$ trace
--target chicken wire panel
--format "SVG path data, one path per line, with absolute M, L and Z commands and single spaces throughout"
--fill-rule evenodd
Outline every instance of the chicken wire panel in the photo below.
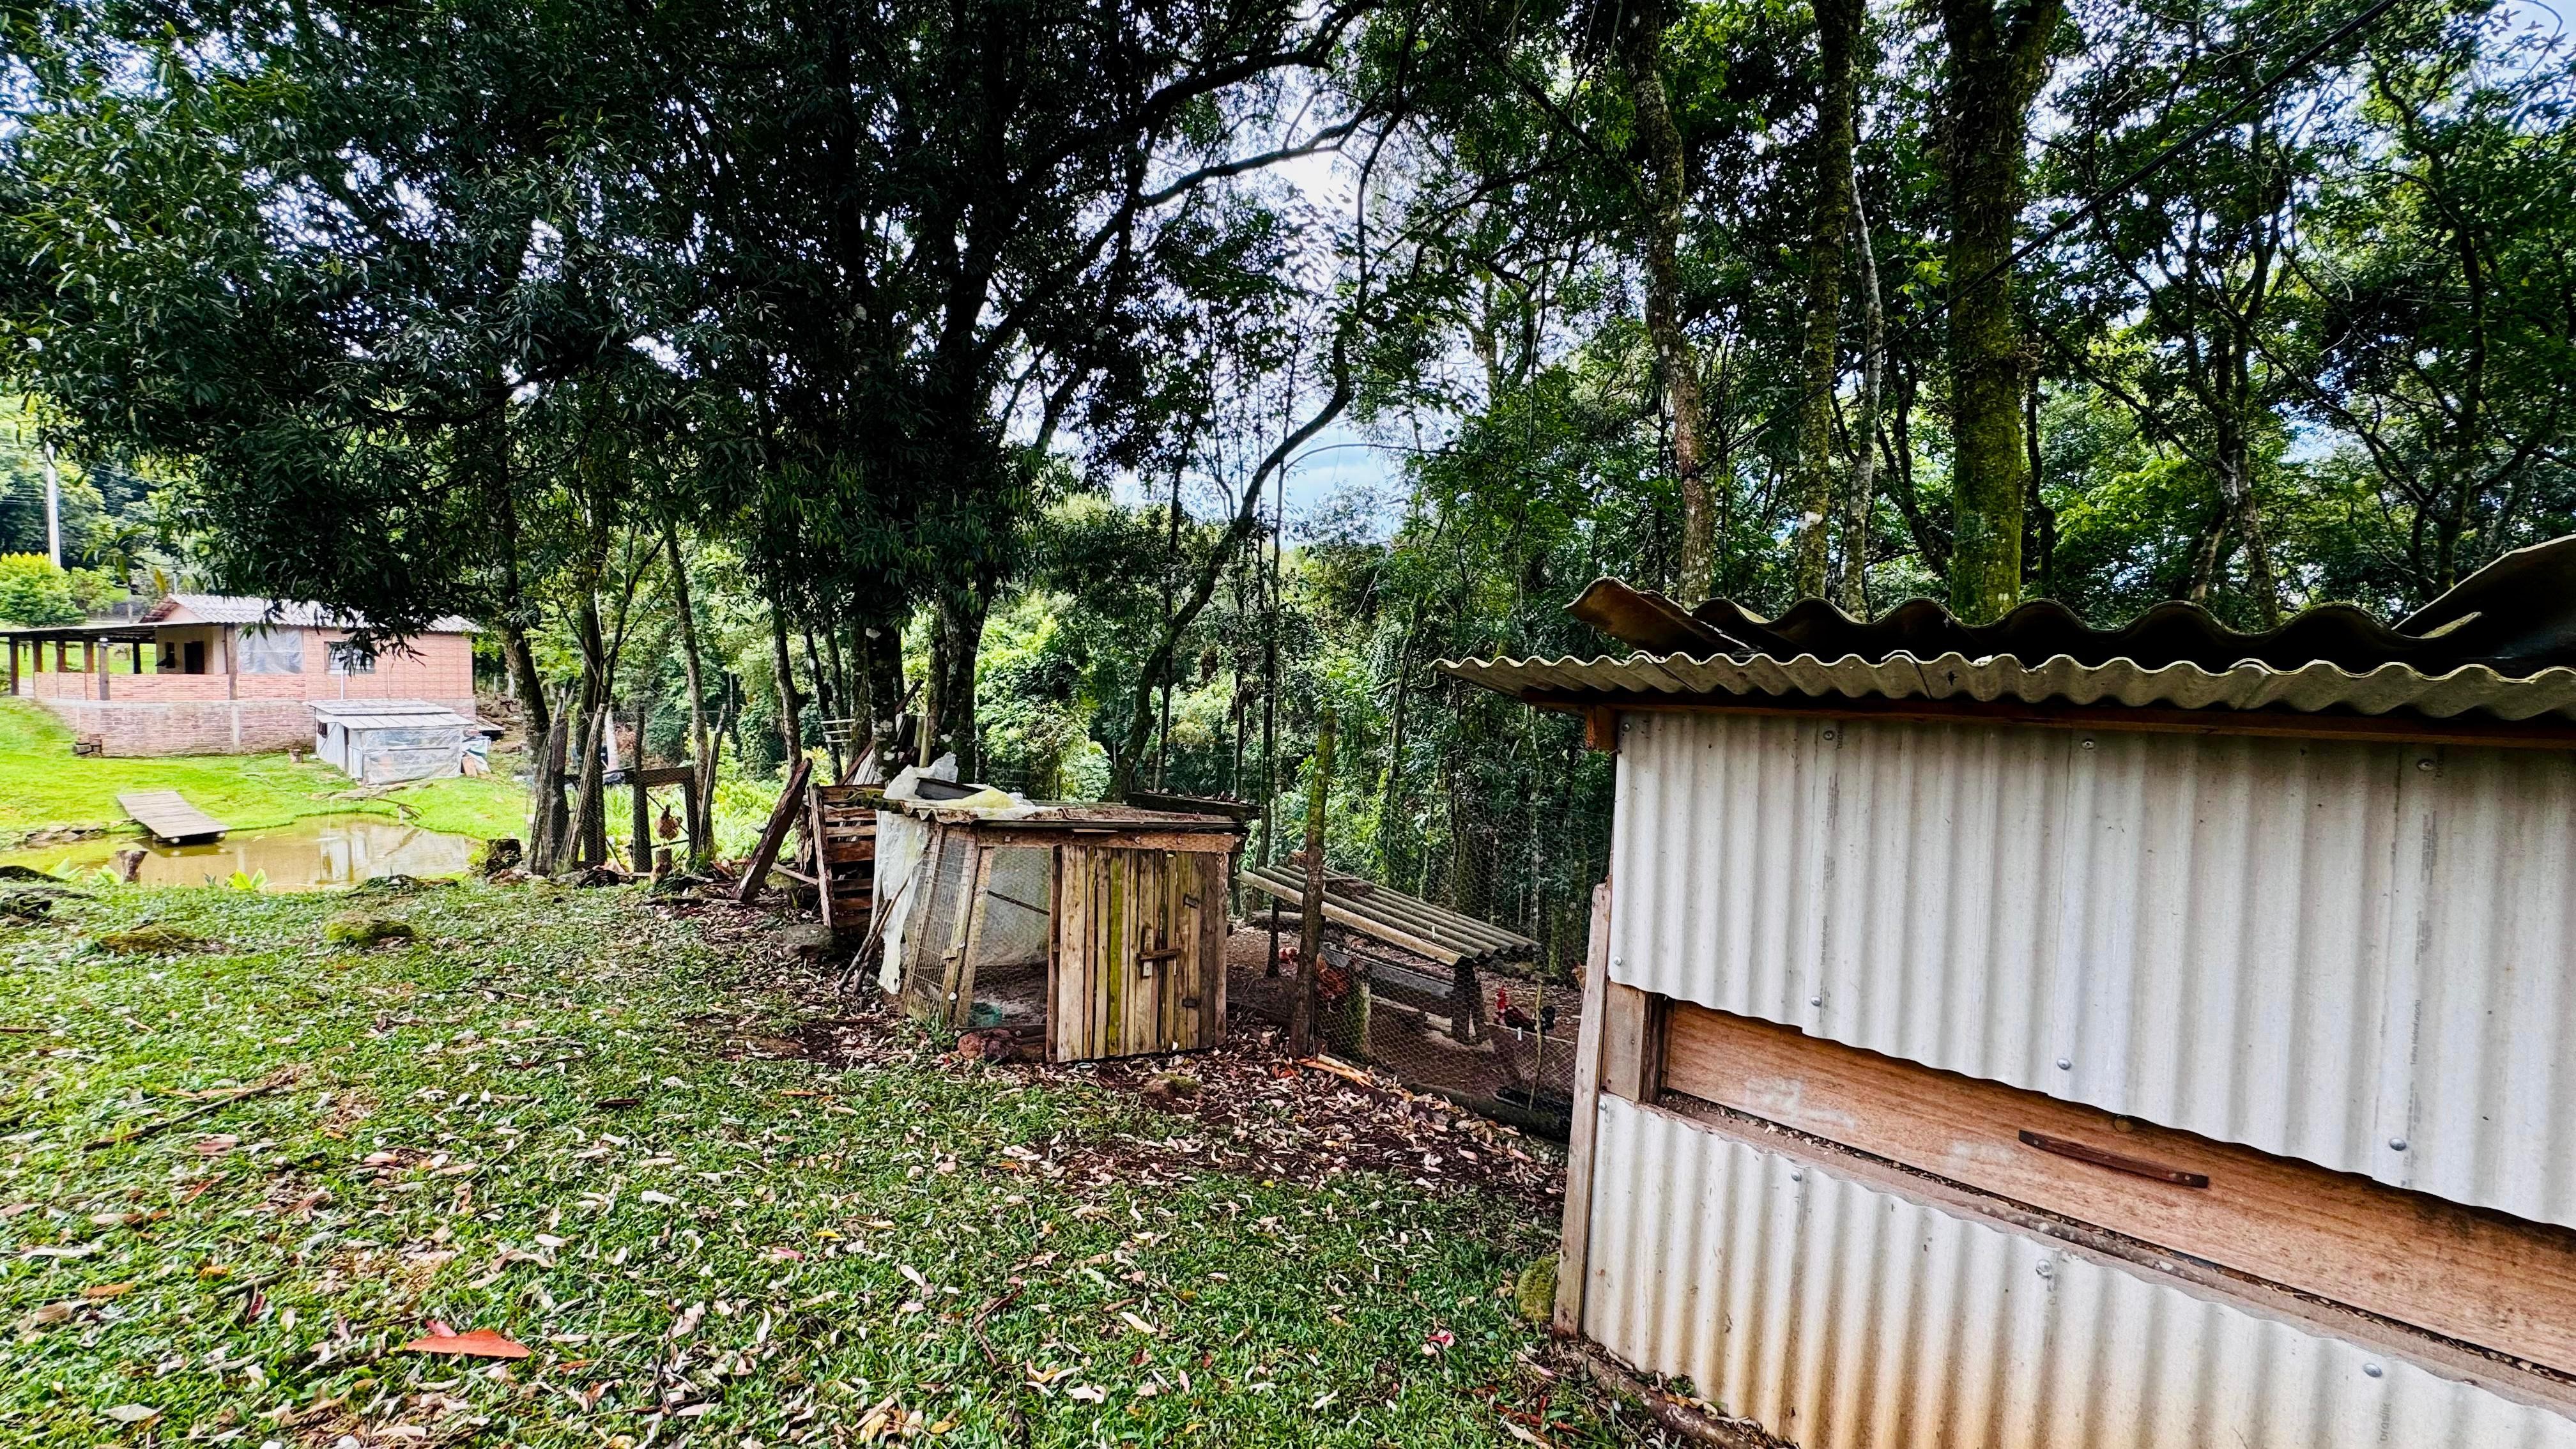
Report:
M 1632 714 L 1623 719 L 1613 862 L 1612 980 L 1811 1034 L 2541 1220 L 2576 1226 L 2576 938 L 2566 905 L 2576 888 L 2576 765 L 2567 754 L 2353 742 L 1703 713 Z
M 962 910 L 970 891 L 975 850 L 972 840 L 961 832 L 939 831 L 933 838 L 918 869 L 920 876 L 911 889 L 922 897 L 908 918 L 899 978 L 904 1001 L 915 1010 L 929 1012 L 945 1011 L 947 954 L 962 943 L 958 934 L 966 924 Z
M 1632 1365 L 1689 1379 L 1701 1395 L 1807 1449 L 2414 1449 L 2576 1449 L 2576 1421 L 2401 1357 L 2224 1299 L 2160 1274 L 1874 1188 L 1606 1094 L 1599 1102 L 1583 1330 Z
M 976 969 L 1045 963 L 1052 931 L 1050 908 L 1055 855 L 1051 849 L 1034 847 L 1005 847 L 993 849 L 974 961 Z

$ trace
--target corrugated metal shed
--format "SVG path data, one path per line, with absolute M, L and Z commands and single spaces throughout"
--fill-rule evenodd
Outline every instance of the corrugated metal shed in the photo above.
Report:
M 2552 1223 L 2576 1222 L 2576 961 L 2576 772 L 2557 754 L 2504 750 L 1702 713 L 1630 715 L 1621 740 L 1613 861 L 1612 980 L 1900 1057 Z
M 1943 1446 L 1975 1449 L 2576 1449 L 2576 1420 L 2355 1342 L 2226 1302 L 2180 1280 L 1872 1187 L 1612 1097 L 1601 1101 L 1586 1334 L 1640 1368 L 1688 1377 L 1703 1396 L 1807 1449 Z

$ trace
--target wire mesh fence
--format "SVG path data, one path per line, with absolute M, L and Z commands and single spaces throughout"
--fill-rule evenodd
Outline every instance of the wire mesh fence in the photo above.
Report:
M 1533 1133 L 1563 1139 L 1570 1124 L 1573 1071 L 1580 1018 L 1579 982 L 1551 980 L 1526 964 L 1473 959 L 1449 965 L 1387 944 L 1344 926 L 1327 924 L 1319 957 L 1315 1038 L 1320 1051 L 1382 1071 L 1415 1090 L 1432 1092 Z M 1290 1020 L 1297 974 L 1297 921 L 1293 912 L 1281 911 L 1274 955 L 1269 913 L 1263 909 L 1235 931 L 1229 954 L 1229 1001 L 1235 1014 L 1281 1028 Z

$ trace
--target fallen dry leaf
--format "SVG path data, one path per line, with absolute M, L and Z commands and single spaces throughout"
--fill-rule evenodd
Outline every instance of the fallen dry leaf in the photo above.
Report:
M 441 1325 L 433 1324 L 430 1336 L 401 1345 L 398 1351 L 440 1354 L 499 1359 L 525 1359 L 532 1353 L 528 1348 L 489 1329 L 477 1329 L 458 1334 L 443 1334 L 436 1331 Z
M 91 1285 L 83 1290 L 83 1296 L 93 1300 L 103 1300 L 116 1298 L 130 1291 L 134 1285 L 126 1282 Z
M 103 1410 L 104 1416 L 116 1422 L 124 1424 L 136 1424 L 158 1417 L 162 1411 L 155 1407 L 130 1403 Z

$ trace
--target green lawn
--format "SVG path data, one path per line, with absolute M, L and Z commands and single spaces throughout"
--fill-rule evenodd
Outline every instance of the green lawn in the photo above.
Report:
M 357 784 L 335 769 L 315 761 L 292 765 L 284 754 L 145 758 L 85 758 L 72 755 L 70 731 L 39 706 L 23 700 L 0 700 L 0 849 L 47 827 L 124 825 L 116 794 L 139 789 L 177 789 L 192 803 L 235 829 L 256 829 L 316 814 L 362 812 L 394 816 L 408 809 L 414 822 L 428 829 L 485 838 L 523 833 L 525 792 L 504 773 L 419 782 L 365 799 L 347 798 Z
M 325 945 L 322 926 L 351 897 L 114 889 L 0 930 L 0 1047 L 8 1068 L 0 1135 L 0 1420 L 10 1445 L 164 1444 L 638 1446 L 847 1445 L 908 1426 L 931 1443 L 985 1445 L 1446 1445 L 1635 1443 L 1643 1431 L 1547 1368 L 1543 1336 L 1512 1310 L 1514 1273 L 1553 1246 L 1553 1209 L 1528 1197 L 1365 1170 L 1330 1174 L 1329 1079 L 1279 1080 L 1262 1061 L 1230 1057 L 1237 1079 L 1265 1089 L 1248 1138 L 1308 1132 L 1312 1147 L 1247 1172 L 1203 1165 L 1230 1134 L 1144 1105 L 1116 1072 L 961 1064 L 899 1022 L 837 1014 L 756 917 L 682 917 L 627 892 L 465 885 L 380 901 L 421 939 L 363 954 Z M 395 1351 L 433 1322 L 502 1333 L 535 1353 L 511 1364 Z M 1519 1150 L 1458 1119 L 1425 1124 L 1437 1152 Z M 117 954 L 108 938 L 150 923 L 190 938 L 174 955 Z M 273 1093 L 223 1104 L 230 1087 L 281 1083 Z

